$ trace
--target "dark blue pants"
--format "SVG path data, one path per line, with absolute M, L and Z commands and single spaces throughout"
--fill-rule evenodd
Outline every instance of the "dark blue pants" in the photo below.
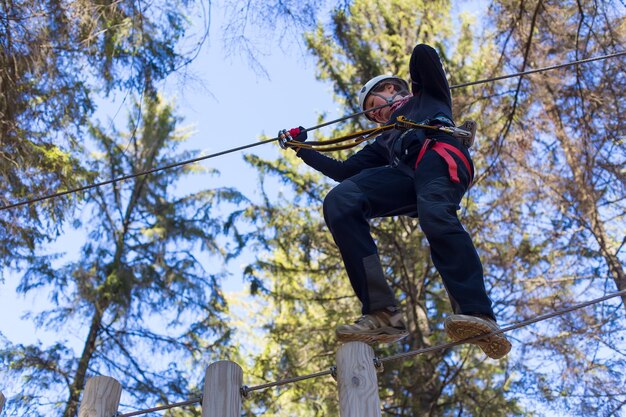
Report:
M 347 273 L 353 288 L 362 304 L 362 313 L 366 314 L 390 306 L 397 306 L 397 301 L 385 277 L 379 259 L 376 244 L 371 236 L 368 220 L 374 218 L 401 215 L 418 215 L 419 223 L 429 243 L 433 262 L 441 276 L 455 313 L 482 313 L 493 317 L 491 302 L 486 292 L 481 262 L 470 237 L 461 224 L 456 213 L 462 198 L 469 185 L 469 174 L 463 164 L 459 163 L 458 172 L 461 182 L 456 184 L 450 180 L 447 166 L 443 159 L 430 149 L 424 156 L 412 177 L 398 168 L 387 166 L 367 169 L 341 183 L 329 192 L 324 201 L 324 217 L 342 256 Z

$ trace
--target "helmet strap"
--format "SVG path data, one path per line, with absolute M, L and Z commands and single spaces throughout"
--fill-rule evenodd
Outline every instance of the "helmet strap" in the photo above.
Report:
M 377 97 L 381 98 L 387 102 L 387 104 L 389 104 L 393 103 L 397 96 L 400 95 L 404 91 L 398 91 L 400 92 L 396 92 L 393 96 L 390 97 L 384 96 L 382 94 L 375 92 L 370 92 L 370 95 L 373 95 Z

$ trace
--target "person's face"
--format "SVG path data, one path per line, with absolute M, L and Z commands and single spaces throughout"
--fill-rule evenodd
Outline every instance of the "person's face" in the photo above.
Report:
M 395 96 L 394 101 L 402 99 L 401 95 L 396 95 L 395 86 L 387 82 L 384 86 L 382 91 L 372 91 L 367 97 L 364 104 L 364 108 L 365 110 L 386 104 L 388 99 L 389 99 Z M 367 113 L 370 118 L 381 124 L 387 123 L 391 117 L 392 111 L 391 106 L 387 106 Z

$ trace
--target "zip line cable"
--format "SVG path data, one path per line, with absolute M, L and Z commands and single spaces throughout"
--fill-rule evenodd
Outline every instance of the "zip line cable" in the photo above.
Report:
M 153 168 L 148 170 L 122 176 L 96 183 L 72 189 L 19 202 L 0 207 L 0 211 L 18 207 L 66 195 L 80 192 L 126 180 L 178 167 L 235 152 L 277 141 L 278 137 L 222 151 L 208 155 L 198 157 L 159 167 Z M 311 131 L 331 124 L 340 122 L 367 112 L 365 110 L 357 113 L 342 117 L 304 130 Z M 367 110 L 368 112 L 385 107 L 391 104 L 386 104 Z
M 460 84 L 450 87 L 450 89 L 477 85 L 483 83 L 497 81 L 517 76 L 522 76 L 535 73 L 557 69 L 563 68 L 568 66 L 577 65 L 600 60 L 603 60 L 624 55 L 626 55 L 626 51 L 622 51 L 616 53 L 595 57 L 584 59 L 563 64 L 559 64 L 525 71 L 514 74 L 494 77 L 488 79 Z
M 134 173 L 76 188 L 18 202 L 10 204 L 4 206 L 0 206 L 0 211 L 35 203 L 58 197 L 81 192 L 122 181 L 186 165 L 247 149 L 280 140 L 276 137 L 269 139 L 203 156 Z M 567 63 L 544 67 L 520 72 L 451 86 L 450 89 L 454 89 L 486 83 L 502 80 L 510 78 L 577 65 L 626 55 L 626 51 L 622 51 L 616 53 L 584 59 Z M 383 105 L 372 108 L 366 111 L 361 111 L 305 129 L 306 132 L 316 130 L 326 126 L 344 121 L 361 115 L 367 112 L 374 111 L 391 105 L 391 102 Z
M 497 331 L 484 334 L 462 340 L 411 351 L 394 355 L 384 358 L 374 358 L 374 363 L 376 367 L 380 369 L 383 363 L 404 359 L 422 354 L 443 350 L 490 336 L 501 334 L 524 327 L 559 316 L 620 296 L 626 295 L 626 290 L 622 290 L 601 297 L 567 307 L 561 309 L 550 313 L 545 314 L 504 327 Z M 288 378 L 277 381 L 250 387 L 244 385 L 241 389 L 241 393 L 245 398 L 251 392 L 285 385 L 322 376 L 330 375 L 335 376 L 336 369 L 333 365 L 329 370 L 321 371 L 316 373 Z M 132 417 L 152 412 L 174 408 L 202 402 L 202 397 L 198 397 L 186 401 L 138 411 L 122 414 L 118 413 L 113 417 Z

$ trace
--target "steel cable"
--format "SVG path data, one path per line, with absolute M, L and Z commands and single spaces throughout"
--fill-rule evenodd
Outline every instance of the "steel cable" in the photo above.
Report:
M 227 154 L 277 141 L 278 137 L 250 144 L 195 158 L 123 176 L 68 190 L 21 201 L 16 203 L 0 206 L 0 211 L 14 208 L 54 198 L 86 191 L 91 189 L 150 174 L 213 158 Z M 622 56 L 626 55 L 626 51 L 565 63 L 531 70 L 470 82 L 450 86 L 450 90 L 464 87 L 506 79 L 575 65 Z M 361 111 L 345 116 L 305 129 L 307 132 L 319 129 L 323 127 L 344 121 L 364 114 L 367 111 Z M 373 111 L 387 106 L 391 104 L 386 104 L 367 110 Z
M 393 355 L 385 358 L 374 358 L 374 362 L 382 363 L 404 359 L 422 354 L 448 349 L 452 347 L 478 340 L 488 336 L 496 335 L 505 333 L 543 321 L 611 299 L 619 296 L 626 295 L 626 289 L 616 292 L 552 312 L 545 314 L 501 328 L 500 330 L 455 342 L 452 342 Z M 249 387 L 244 385 L 241 390 L 243 395 L 246 396 L 251 392 L 285 385 L 322 376 L 333 375 L 334 371 L 332 366 L 329 370 L 317 372 L 311 374 L 287 378 L 277 381 Z M 129 413 L 121 414 L 116 414 L 116 417 L 131 417 L 151 412 L 173 408 L 201 402 L 202 398 L 198 398 L 179 403 L 174 403 L 167 405 Z
M 181 402 L 151 408 L 122 414 L 117 412 L 113 417 L 130 417 L 147 414 L 153 412 L 166 410 L 174 408 L 182 407 L 202 402 L 202 396 L 197 398 Z

